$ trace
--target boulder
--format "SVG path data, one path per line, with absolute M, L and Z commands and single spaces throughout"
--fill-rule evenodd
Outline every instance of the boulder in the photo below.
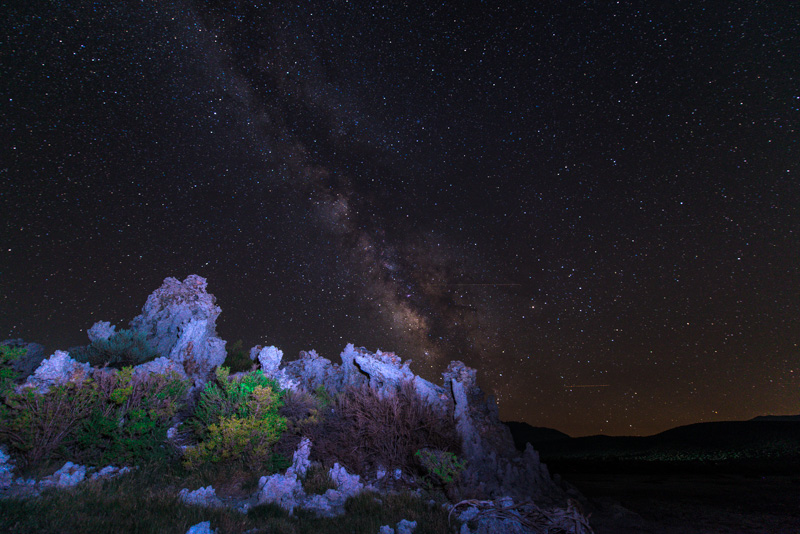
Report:
M 413 534 L 413 533 L 417 526 L 417 522 L 404 519 L 396 524 L 396 529 L 388 525 L 381 526 L 379 530 L 378 534 Z
M 58 470 L 54 474 L 44 478 L 40 484 L 43 487 L 55 487 L 61 489 L 71 487 L 76 485 L 83 481 L 86 477 L 86 473 L 87 467 L 82 465 L 74 464 L 68 461 Z
M 21 388 L 34 388 L 37 392 L 42 394 L 47 392 L 52 385 L 63 384 L 68 382 L 81 383 L 93 374 L 93 370 L 89 363 L 79 363 L 70 357 L 69 353 L 57 350 L 50 358 L 43 360 L 33 374 L 29 376 Z
M 162 356 L 181 366 L 188 377 L 202 381 L 207 379 L 214 368 L 222 364 L 226 357 L 225 342 L 217 337 L 215 322 L 222 310 L 217 306 L 215 297 L 206 291 L 207 283 L 205 279 L 197 275 L 190 275 L 182 283 L 174 278 L 165 278 L 163 285 L 149 296 L 143 308 L 142 313 L 131 321 L 130 327 L 145 334 L 149 343 Z
M 106 340 L 116 333 L 115 331 L 116 327 L 105 321 L 101 321 L 95 323 L 87 332 L 89 338 L 92 343 L 99 341 Z
M 250 354 L 250 359 L 257 361 L 265 375 L 272 376 L 278 372 L 283 356 L 283 352 L 276 347 L 272 346 L 265 347 L 257 346 L 251 349 Z
M 343 466 L 341 466 L 336 462 L 329 472 L 330 477 L 336 486 L 336 491 L 344 495 L 345 499 L 360 494 L 364 489 L 364 485 L 360 480 L 360 476 L 355 474 L 349 474 Z
M 209 486 L 200 488 L 194 491 L 190 491 L 185 488 L 179 491 L 179 499 L 186 504 L 195 506 L 216 508 L 220 508 L 226 506 L 223 502 L 216 494 L 213 486 L 209 485 Z
M 18 376 L 18 380 L 24 380 L 34 372 L 45 358 L 44 346 L 38 343 L 26 342 L 22 339 L 10 339 L 0 342 L 0 346 L 8 346 L 12 348 L 18 348 L 25 349 L 25 353 L 19 358 L 11 362 L 11 366 L 13 370 Z
M 296 473 L 292 472 L 287 472 L 287 474 L 276 474 L 269 477 L 262 476 L 259 482 L 259 488 L 257 498 L 257 504 L 273 503 L 288 511 L 291 514 L 295 508 L 301 503 L 305 495 L 302 485 L 298 480 Z
M 4 447 L 0 447 L 0 491 L 1 491 L 9 487 L 13 481 L 13 473 L 14 467 L 13 462 L 8 454 L 5 452 Z
M 206 521 L 199 523 L 192 526 L 187 530 L 186 534 L 214 534 L 217 532 L 211 529 L 211 525 L 210 521 Z
M 131 468 L 126 466 L 121 468 L 116 467 L 112 465 L 104 467 L 90 476 L 90 480 L 109 479 L 126 474 L 131 472 Z
M 255 346 L 250 350 L 250 358 L 258 362 L 260 368 L 264 375 L 277 381 L 279 386 L 285 390 L 296 390 L 298 386 L 298 381 L 294 379 L 285 369 L 280 369 L 280 364 L 283 357 L 283 352 L 276 347 L 272 346 L 265 347 Z
M 397 534 L 413 534 L 413 533 L 417 526 L 417 521 L 411 521 L 404 519 L 397 523 L 396 528 Z

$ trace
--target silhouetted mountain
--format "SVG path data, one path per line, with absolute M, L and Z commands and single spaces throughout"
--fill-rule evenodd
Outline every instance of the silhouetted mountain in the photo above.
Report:
M 674 428 L 652 436 L 609 436 L 601 435 L 573 438 L 553 429 L 531 427 L 522 423 L 509 424 L 516 446 L 523 449 L 526 442 L 531 441 L 545 463 L 598 462 L 605 465 L 625 463 L 630 465 L 641 466 L 661 464 L 714 466 L 740 464 L 770 464 L 800 467 L 800 420 L 794 416 L 759 417 L 753 420 L 699 423 Z
M 541 443 L 565 439 L 570 439 L 570 436 L 558 430 L 546 427 L 535 427 L 523 422 L 505 422 L 511 431 L 515 446 L 519 450 L 523 451 L 529 441 L 536 449 L 536 445 Z
M 757 416 L 749 421 L 787 421 L 800 422 L 800 415 L 766 415 L 764 416 Z

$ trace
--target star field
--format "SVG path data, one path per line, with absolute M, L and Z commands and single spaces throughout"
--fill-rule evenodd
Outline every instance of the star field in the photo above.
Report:
M 800 186 L 798 163 L 800 10 L 785 2 L 497 2 L 472 4 L 347 2 L 185 2 L 171 3 L 66 2 L 12 6 L 3 24 L 0 64 L 0 122 L 5 140 L 0 147 L 0 338 L 20 337 L 45 344 L 48 352 L 87 343 L 85 330 L 100 319 L 125 327 L 166 276 L 204 275 L 222 310 L 217 329 L 226 341 L 277 345 L 289 358 L 310 348 L 335 361 L 346 343 L 397 352 L 420 374 L 434 381 L 452 358 L 477 368 L 484 389 L 497 396 L 502 417 L 571 433 L 649 434 L 682 424 L 797 412 L 800 359 Z

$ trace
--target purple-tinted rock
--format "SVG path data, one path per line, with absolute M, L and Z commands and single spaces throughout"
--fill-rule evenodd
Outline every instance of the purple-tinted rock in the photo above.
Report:
M 213 486 L 209 485 L 190 492 L 186 487 L 179 492 L 179 499 L 186 504 L 196 506 L 216 508 L 221 508 L 225 506 L 223 502 L 216 494 Z
M 69 353 L 57 350 L 50 358 L 43 360 L 34 373 L 28 377 L 22 388 L 35 388 L 38 393 L 46 393 L 51 386 L 70 382 L 81 383 L 92 374 L 93 370 L 88 363 L 79 363 L 70 357 Z
M 258 362 L 262 370 L 266 376 L 272 376 L 278 372 L 283 356 L 283 352 L 276 347 L 272 346 L 265 347 L 255 346 L 250 350 L 250 359 Z
M 217 306 L 215 297 L 206 291 L 207 283 L 205 279 L 196 275 L 190 275 L 182 283 L 174 278 L 165 278 L 163 285 L 149 296 L 140 315 L 133 319 L 130 324 L 131 328 L 144 333 L 148 341 L 160 355 L 182 365 L 186 375 L 192 378 L 206 379 L 211 373 L 213 369 L 223 363 L 226 357 L 225 342 L 217 337 L 214 323 L 222 310 Z
M 318 355 L 314 350 L 306 352 L 301 350 L 299 359 L 287 362 L 282 370 L 302 388 L 310 392 L 322 386 L 332 395 L 341 391 L 343 383 L 343 377 L 340 366 L 334 364 L 329 360 Z
M 87 332 L 89 338 L 92 343 L 99 341 L 106 340 L 116 333 L 115 331 L 116 327 L 109 322 L 105 321 L 99 321 L 94 324 Z
M 499 420 L 497 408 L 493 398 L 486 401 L 483 393 L 476 383 L 476 371 L 454 360 L 443 374 L 445 384 L 452 392 L 456 425 L 462 444 L 462 453 L 467 465 L 462 477 L 462 484 L 467 490 L 492 497 L 509 496 L 519 500 L 533 499 L 544 504 L 564 504 L 567 500 L 566 492 L 554 483 L 545 465 L 540 462 L 538 455 L 530 445 L 523 455 L 515 449 L 510 430 Z

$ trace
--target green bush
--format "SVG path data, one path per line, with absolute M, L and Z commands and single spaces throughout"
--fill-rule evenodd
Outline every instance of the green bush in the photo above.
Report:
M 261 371 L 254 371 L 235 378 L 230 378 L 228 368 L 221 367 L 216 370 L 216 380 L 206 386 L 201 395 L 189 425 L 201 442 L 195 447 L 186 451 L 184 465 L 192 469 L 208 462 L 240 461 L 248 465 L 273 469 L 279 460 L 274 456 L 272 448 L 286 428 L 286 418 L 281 416 L 278 411 L 282 404 L 283 393 L 275 381 L 264 376 Z
M 107 339 L 97 340 L 88 346 L 70 350 L 70 356 L 77 361 L 90 363 L 93 367 L 102 367 L 106 365 L 113 368 L 120 369 L 127 366 L 135 366 L 152 360 L 159 356 L 157 352 L 148 342 L 144 333 L 134 330 L 124 330 L 117 331 Z
M 446 451 L 431 449 L 420 449 L 415 454 L 416 459 L 417 458 L 433 480 L 434 483 L 446 486 L 456 481 L 466 466 L 455 454 Z
M 8 444 L 12 452 L 23 459 L 23 464 L 27 466 L 49 458 L 72 434 L 77 425 L 84 419 L 90 415 L 97 400 L 97 390 L 91 386 L 91 380 L 78 383 L 68 383 L 51 387 L 47 393 L 40 394 L 31 389 L 26 389 L 18 393 L 10 392 L 3 400 L 4 409 L 0 414 L 0 440 Z
M 12 391 L 19 376 L 13 366 L 13 362 L 23 357 L 28 350 L 24 348 L 16 348 L 4 345 L 0 347 L 0 397 L 3 397 Z
M 111 463 L 135 463 L 140 460 L 165 458 L 167 451 L 164 446 L 167 430 L 187 385 L 183 380 L 155 374 L 138 379 L 132 378 L 132 367 L 118 371 L 95 371 L 95 378 L 76 383 L 70 382 L 53 386 L 44 394 L 31 389 L 5 395 L 0 413 L 0 439 L 9 445 L 12 451 L 22 458 L 26 467 L 56 457 L 68 457 L 72 460 L 95 465 Z
M 98 398 L 90 415 L 78 425 L 70 442 L 71 455 L 80 461 L 92 464 L 123 463 L 133 464 L 140 461 L 164 460 L 170 451 L 164 446 L 167 431 L 188 385 L 187 382 L 176 377 L 153 374 L 133 379 L 131 367 L 127 367 L 118 372 L 96 372 L 97 379 L 93 386 L 98 390 Z

